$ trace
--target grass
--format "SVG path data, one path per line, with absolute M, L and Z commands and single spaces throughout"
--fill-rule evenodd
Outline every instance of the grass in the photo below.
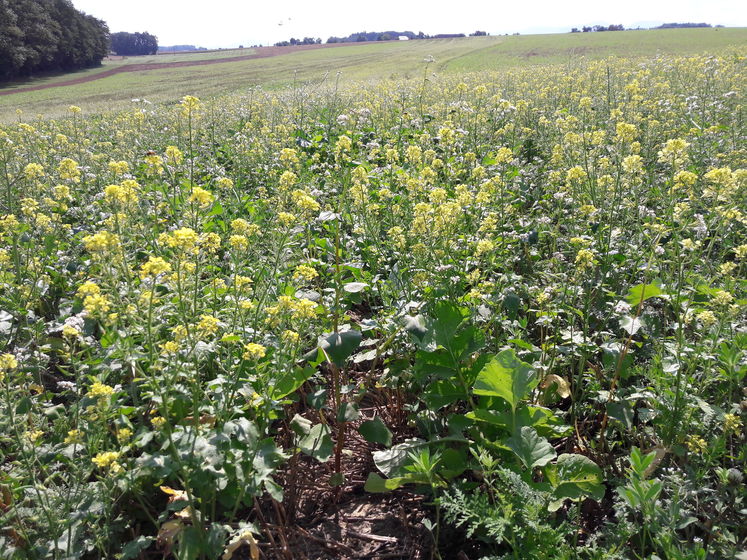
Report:
M 26 113 L 60 116 L 71 103 L 80 106 L 88 113 L 127 108 L 134 98 L 158 102 L 172 102 L 188 94 L 206 97 L 247 90 L 252 87 L 277 88 L 297 82 L 317 82 L 341 72 L 341 81 L 407 77 L 418 76 L 423 69 L 423 59 L 430 55 L 437 61 L 433 68 L 437 72 L 457 72 L 507 69 L 531 65 L 562 64 L 577 60 L 581 56 L 587 60 L 618 56 L 686 55 L 722 50 L 747 43 L 747 28 L 714 29 L 648 30 L 623 32 L 481 37 L 458 39 L 393 42 L 359 45 L 355 44 L 303 51 L 293 51 L 273 57 L 201 66 L 129 72 L 82 84 L 16 94 L 0 97 L 0 123 L 15 120 L 17 108 Z M 133 57 L 120 61 L 107 61 L 102 68 L 75 73 L 75 77 L 95 74 L 116 66 L 219 58 L 251 54 L 251 49 L 200 53 Z M 10 86 L 17 88 L 28 85 L 47 84 L 70 79 L 71 75 L 56 75 Z

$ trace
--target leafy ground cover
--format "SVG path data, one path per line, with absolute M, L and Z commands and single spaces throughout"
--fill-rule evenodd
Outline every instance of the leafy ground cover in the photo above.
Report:
M 87 115 L 73 105 L 64 119 L 21 122 L 0 128 L 0 338 L 0 557 L 9 558 L 465 558 L 732 558 L 745 548 L 745 273 L 747 255 L 744 122 L 744 55 L 606 61 L 489 73 L 433 75 L 433 62 L 421 63 L 420 78 L 354 86 L 258 91 L 206 101 L 187 96 L 177 105 L 143 107 L 117 114 Z

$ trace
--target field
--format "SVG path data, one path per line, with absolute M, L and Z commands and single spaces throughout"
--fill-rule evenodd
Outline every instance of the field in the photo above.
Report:
M 297 47 L 232 50 L 129 58 L 104 62 L 103 67 L 60 76 L 52 76 L 10 85 L 0 91 L 0 123 L 16 120 L 16 109 L 30 115 L 62 116 L 70 103 L 92 112 L 131 108 L 133 99 L 174 103 L 187 94 L 205 97 L 248 91 L 253 88 L 275 89 L 295 84 L 315 85 L 338 81 L 345 85 L 361 80 L 397 79 L 419 75 L 424 57 L 432 56 L 435 60 L 432 69 L 439 72 L 489 71 L 560 63 L 572 68 L 588 61 L 616 57 L 696 54 L 728 50 L 747 43 L 747 29 L 740 28 L 720 29 L 691 29 L 649 30 L 601 33 L 481 37 L 460 39 L 337 45 L 325 45 L 306 50 Z M 201 61 L 252 55 L 264 56 L 269 49 L 273 57 L 195 67 L 142 70 L 117 75 L 75 86 L 12 94 L 3 93 L 31 86 L 47 86 L 73 78 L 93 76 L 114 69 L 171 62 Z
M 747 179 L 744 112 L 745 61 L 744 30 L 717 29 L 409 42 L 325 47 L 242 61 L 118 74 L 101 80 L 0 97 L 10 115 L 0 137 L 0 559 L 345 559 L 349 558 L 488 559 L 742 558 L 747 545 L 745 484 L 747 392 Z

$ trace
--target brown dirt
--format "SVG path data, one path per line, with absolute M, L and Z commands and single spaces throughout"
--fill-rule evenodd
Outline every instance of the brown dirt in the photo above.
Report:
M 259 47 L 254 54 L 204 60 L 132 64 L 120 66 L 91 75 L 51 83 L 6 90 L 0 90 L 0 96 L 34 91 L 58 87 L 71 86 L 98 80 L 114 75 L 127 72 L 138 72 L 162 69 L 196 66 L 201 66 L 221 63 L 232 62 L 261 58 L 265 58 L 304 50 L 340 47 L 352 44 L 360 45 L 362 43 L 342 43 L 344 44 L 318 45 L 300 45 L 284 47 Z

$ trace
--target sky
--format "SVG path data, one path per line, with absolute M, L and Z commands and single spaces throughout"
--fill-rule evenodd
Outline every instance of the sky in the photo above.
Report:
M 422 31 L 427 34 L 448 33 L 470 33 L 480 29 L 491 34 L 568 32 L 573 26 L 623 24 L 626 28 L 655 26 L 665 22 L 703 22 L 731 27 L 747 25 L 747 2 L 739 0 L 535 0 L 512 2 L 497 0 L 459 0 L 455 2 L 440 0 L 380 0 L 365 3 L 345 0 L 271 0 L 266 2 L 243 0 L 72 0 L 76 8 L 107 22 L 111 31 L 146 31 L 157 36 L 161 45 L 189 44 L 209 48 L 223 48 L 261 44 L 266 45 L 291 38 L 318 37 L 325 41 L 330 35 L 345 36 L 358 31 Z

